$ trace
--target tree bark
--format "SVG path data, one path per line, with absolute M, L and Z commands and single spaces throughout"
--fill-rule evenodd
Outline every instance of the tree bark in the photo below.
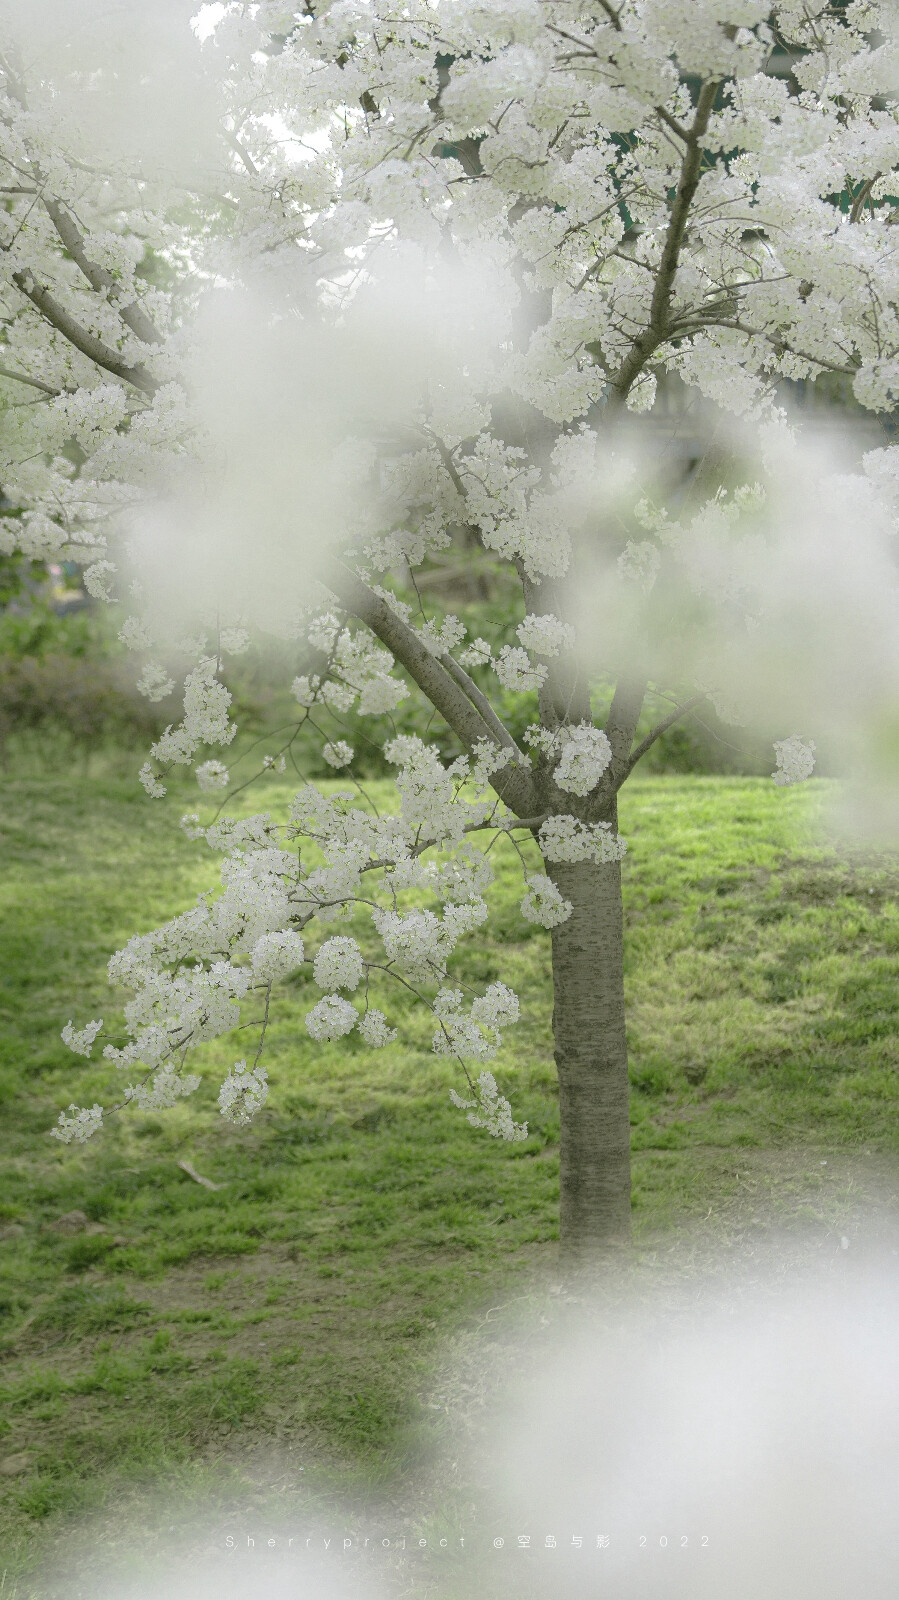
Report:
M 570 918 L 552 931 L 554 1001 L 553 1025 L 560 1105 L 560 1241 L 563 1261 L 585 1263 L 608 1247 L 626 1243 L 630 1235 L 630 1150 L 629 1095 L 623 980 L 623 917 L 619 863 L 547 864 L 547 872 L 573 908 Z

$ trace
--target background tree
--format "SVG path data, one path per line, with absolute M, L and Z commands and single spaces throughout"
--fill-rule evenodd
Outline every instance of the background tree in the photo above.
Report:
M 306 1022 L 316 1039 L 358 1031 L 373 1048 L 390 1042 L 388 1019 L 359 999 L 376 969 L 416 988 L 434 1011 L 436 1051 L 483 1065 L 518 1006 L 502 982 L 469 1000 L 446 979 L 454 944 L 484 921 L 490 832 L 526 841 L 524 916 L 551 930 L 560 1108 L 562 1242 L 575 1253 L 628 1235 L 629 1133 L 617 792 L 660 732 L 704 699 L 735 716 L 742 685 L 766 691 L 768 716 L 787 715 L 782 604 L 809 575 L 764 543 L 801 506 L 819 542 L 869 538 L 856 608 L 878 643 L 879 691 L 889 700 L 896 686 L 886 544 L 897 463 L 885 448 L 825 489 L 792 461 L 776 402 L 786 382 L 843 374 L 860 406 L 887 412 L 898 384 L 893 190 L 899 145 L 886 5 L 707 0 L 311 5 L 271 3 L 203 8 L 191 29 L 188 8 L 39 7 L 6 29 L 2 53 L 2 385 L 24 402 L 4 413 L 5 548 L 82 560 L 92 594 L 126 594 L 108 546 L 122 520 L 132 531 L 137 603 L 121 638 L 145 656 L 140 683 L 151 700 L 169 692 L 171 639 L 185 658 L 184 720 L 158 740 L 140 776 L 152 796 L 168 772 L 233 739 L 223 662 L 259 623 L 299 640 L 306 658 L 293 686 L 302 721 L 350 711 L 384 720 L 412 693 L 429 703 L 456 742 L 455 759 L 407 733 L 388 739 L 401 808 L 390 818 L 304 786 L 282 828 L 268 818 L 186 825 L 224 853 L 223 891 L 113 957 L 110 976 L 131 989 L 126 1041 L 104 1053 L 133 1076 L 124 1100 L 162 1108 L 199 1085 L 185 1065 L 190 1047 L 236 1026 L 247 997 L 261 995 L 265 1017 L 254 1062 L 238 1061 L 220 1092 L 223 1114 L 247 1121 L 268 1093 L 260 1058 L 274 985 L 305 965 L 321 993 Z M 468 642 L 458 617 L 419 614 L 399 592 L 456 540 L 518 584 L 517 636 Z M 486 1068 L 456 1101 L 493 1134 L 522 1135 Z M 337 933 L 309 950 L 309 924 L 337 920 L 367 906 L 376 946 Z M 779 744 L 777 782 L 795 782 L 813 770 L 811 748 L 792 734 Z M 103 1118 L 99 1106 L 61 1115 L 57 1137 L 86 1139 Z M 708 418 L 714 406 L 740 418 L 765 445 L 760 467 L 747 440 Z M 201 790 L 227 789 L 225 765 L 207 758 L 195 766 Z M 350 769 L 350 745 L 328 737 L 325 759 Z M 660 703 L 655 727 L 636 738 L 647 695 Z M 63 1035 L 87 1055 L 101 1024 Z

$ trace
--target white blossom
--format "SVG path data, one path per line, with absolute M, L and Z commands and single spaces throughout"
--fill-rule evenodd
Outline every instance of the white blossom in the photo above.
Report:
M 337 936 L 329 939 L 320 947 L 314 959 L 313 970 L 315 981 L 320 988 L 331 991 L 343 988 L 355 991 L 362 978 L 364 969 L 362 952 L 356 940 L 350 937 Z
M 484 1060 L 494 1057 L 502 1041 L 501 1028 L 518 1020 L 519 1009 L 517 996 L 501 982 L 488 985 L 486 993 L 472 1002 L 467 1013 L 463 1009 L 462 991 L 443 988 L 439 991 L 433 1003 L 434 1013 L 439 1022 L 433 1036 L 433 1050 L 440 1055 L 454 1055 Z
M 326 762 L 335 769 L 340 769 L 347 766 L 352 762 L 354 753 L 352 746 L 346 741 L 341 740 L 327 743 L 323 747 L 322 754 Z
M 493 664 L 496 675 L 503 687 L 510 690 L 520 691 L 537 689 L 546 678 L 547 668 L 541 664 L 533 665 L 526 650 L 507 645 L 503 647 Z
M 562 732 L 562 744 L 560 758 L 553 775 L 556 783 L 560 788 L 580 796 L 589 794 L 611 762 L 612 754 L 610 743 L 604 731 L 596 728 L 591 724 L 584 723 L 564 728 Z
M 453 649 L 465 638 L 466 629 L 457 616 L 449 614 L 439 626 L 433 619 L 426 622 L 416 630 L 420 641 L 431 654 L 438 656 Z
M 481 789 L 486 788 L 490 779 L 513 759 L 513 750 L 508 746 L 501 746 L 488 740 L 479 740 L 475 745 L 469 765 L 469 773 L 472 784 Z
M 93 1043 L 103 1026 L 102 1018 L 90 1022 L 81 1030 L 75 1030 L 71 1021 L 64 1026 L 61 1037 L 70 1050 L 86 1057 L 90 1057 Z
M 496 982 L 489 985 L 483 996 L 472 1001 L 471 1012 L 475 1019 L 494 1029 L 517 1022 L 519 1015 L 519 1004 L 514 992 L 501 982 Z
M 553 732 L 536 724 L 530 724 L 525 731 L 524 740 L 531 748 L 535 748 L 548 755 L 557 750 L 561 744 L 561 736 L 559 731 Z
M 572 914 L 572 904 L 562 896 L 555 884 L 544 874 L 532 874 L 526 880 L 528 890 L 521 903 L 521 915 L 528 921 L 551 929 L 567 920 Z
M 291 691 L 301 706 L 308 707 L 315 703 L 321 684 L 321 679 L 317 675 L 309 676 L 302 675 L 295 678 L 291 686 Z
M 229 783 L 229 773 L 227 767 L 217 760 L 212 759 L 200 764 L 195 770 L 196 779 L 200 788 L 205 792 L 212 792 L 227 788 Z
M 811 741 L 805 741 L 794 735 L 774 743 L 777 765 L 777 770 L 772 775 L 774 783 L 779 786 L 787 786 L 807 780 L 812 774 L 815 764 L 815 744 Z
M 126 1086 L 123 1099 L 145 1112 L 159 1111 L 170 1109 L 181 1099 L 190 1095 L 200 1086 L 201 1080 L 198 1075 L 179 1072 L 170 1063 L 154 1074 L 151 1083 L 142 1082 Z
M 375 925 L 383 941 L 388 960 L 395 962 L 411 978 L 441 977 L 445 971 L 446 959 L 439 920 L 433 912 L 424 908 L 414 908 L 404 912 L 396 912 L 386 909 L 374 912 Z
M 557 657 L 563 649 L 571 649 L 575 641 L 575 630 L 571 625 L 563 623 L 559 618 L 551 614 L 537 615 L 529 613 L 517 629 L 517 636 L 524 647 L 535 654 L 547 657 Z
M 264 933 L 256 942 L 250 955 L 254 975 L 262 984 L 276 983 L 294 971 L 303 963 L 305 955 L 304 941 L 294 930 L 287 930 Z
M 96 1102 L 92 1108 L 79 1108 L 73 1104 L 68 1107 L 69 1115 L 60 1111 L 57 1125 L 50 1130 L 53 1137 L 64 1143 L 84 1143 L 102 1128 L 103 1109 Z
M 174 688 L 174 681 L 160 664 L 150 662 L 146 664 L 136 683 L 137 691 L 152 702 L 157 702 L 167 697 Z
M 231 655 L 244 654 L 250 646 L 251 636 L 249 630 L 242 626 L 233 626 L 220 629 L 219 640 L 220 649 L 225 653 Z
M 583 861 L 597 863 L 620 861 L 626 851 L 626 842 L 612 830 L 609 822 L 584 823 L 574 817 L 562 815 L 549 818 L 541 826 L 538 836 L 541 852 L 546 860 L 557 863 L 569 863 Z
M 361 715 L 378 715 L 394 710 L 410 694 L 407 685 L 400 680 L 387 674 L 369 676 L 364 683 L 359 696 L 358 709 Z
M 207 658 L 199 663 L 193 672 L 189 673 L 185 681 L 184 709 L 185 713 L 183 726 L 195 743 L 220 744 L 227 745 L 233 738 L 237 728 L 228 721 L 228 711 L 231 701 L 230 691 L 216 678 L 217 664 L 215 658 Z
M 320 1042 L 332 1041 L 347 1035 L 357 1023 L 359 1014 L 353 1005 L 336 994 L 327 994 L 306 1015 L 305 1020 L 307 1029 L 311 1037 Z
M 222 1085 L 218 1099 L 221 1114 L 226 1120 L 239 1125 L 248 1125 L 267 1099 L 269 1092 L 266 1069 L 259 1065 L 247 1070 L 246 1059 L 235 1063 Z
M 152 798 L 163 798 L 167 791 L 148 761 L 141 768 L 138 775 L 139 779 L 147 794 Z
M 85 588 L 92 597 L 109 602 L 111 598 L 109 591 L 109 582 L 116 570 L 115 564 L 107 560 L 103 560 L 93 563 L 85 569 L 82 575 L 82 580 Z
M 492 649 L 488 642 L 479 636 L 467 646 L 460 654 L 460 660 L 465 667 L 472 667 L 486 665 L 492 658 Z
M 388 1027 L 384 1014 L 376 1008 L 369 1008 L 359 1020 L 358 1025 L 358 1031 L 366 1043 L 372 1048 L 381 1048 L 395 1041 L 397 1036 L 396 1030 Z
M 632 583 L 644 593 L 649 593 L 655 585 L 661 561 L 661 554 L 657 546 L 650 541 L 628 541 L 617 562 L 618 571 L 625 580 Z
M 445 768 L 435 749 L 414 736 L 403 735 L 385 743 L 384 752 L 386 759 L 400 768 L 396 781 L 401 799 L 403 823 L 419 842 L 461 842 L 467 823 L 482 820 L 488 809 L 483 802 L 466 803 L 459 799 L 457 792 L 464 778 L 470 775 L 470 765 L 465 757 Z M 485 740 L 483 750 L 479 743 L 474 764 L 495 758 L 498 767 L 505 758 Z
M 528 1138 L 528 1123 L 514 1123 L 509 1102 L 500 1095 L 493 1075 L 485 1069 L 480 1075 L 476 1087 L 476 1098 L 466 1100 L 451 1088 L 449 1092 L 453 1105 L 468 1112 L 467 1121 L 474 1127 L 483 1128 L 493 1136 L 516 1142 Z
M 146 623 L 139 617 L 131 616 L 125 620 L 118 634 L 119 641 L 129 649 L 135 651 L 147 649 L 151 646 L 152 641 L 150 632 Z

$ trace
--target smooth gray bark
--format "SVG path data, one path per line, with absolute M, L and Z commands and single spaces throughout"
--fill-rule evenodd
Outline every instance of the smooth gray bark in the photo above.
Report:
M 630 1234 L 630 1141 L 628 1076 L 623 979 L 623 923 L 620 864 L 547 864 L 547 872 L 573 908 L 570 918 L 552 931 L 554 1002 L 553 1029 L 559 1085 L 561 1160 L 560 1183 L 560 1239 L 563 1259 L 584 1261 L 607 1247 L 626 1243 Z

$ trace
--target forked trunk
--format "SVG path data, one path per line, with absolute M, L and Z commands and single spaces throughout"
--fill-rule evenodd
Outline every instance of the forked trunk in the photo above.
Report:
M 562 1255 L 567 1261 L 586 1260 L 608 1246 L 624 1244 L 630 1236 L 630 1140 L 628 1074 L 623 983 L 623 921 L 619 863 L 547 865 L 547 871 L 573 908 L 570 918 L 552 931 L 554 999 L 553 1026 L 559 1085 L 561 1135 L 560 1236 Z

